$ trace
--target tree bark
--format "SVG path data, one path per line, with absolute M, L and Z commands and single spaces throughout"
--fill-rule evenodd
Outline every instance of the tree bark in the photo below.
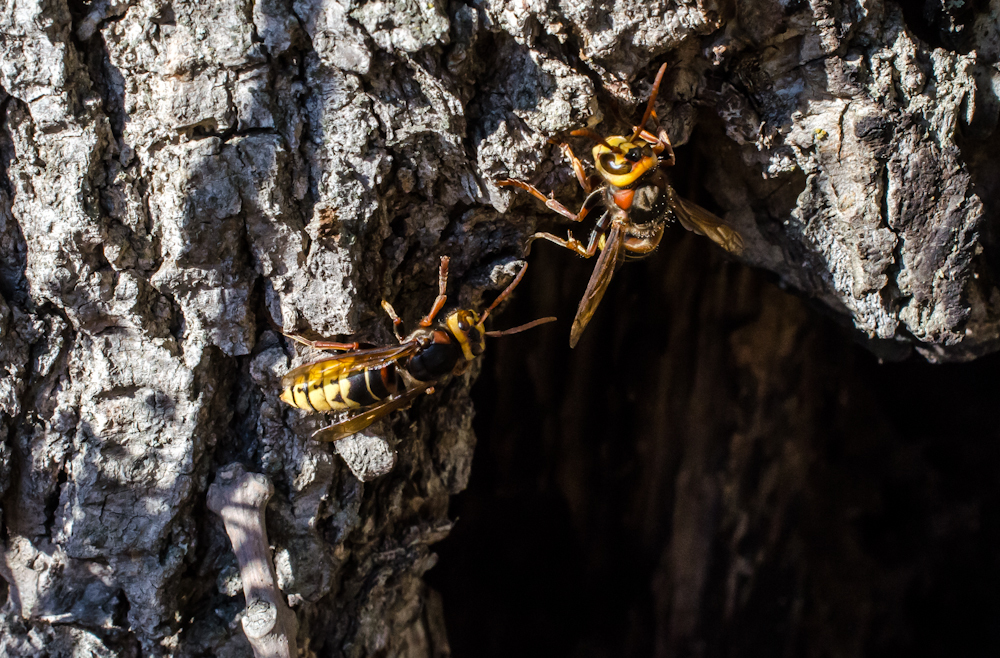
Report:
M 240 624 L 246 603 L 230 535 L 205 500 L 219 470 L 236 461 L 276 488 L 264 514 L 277 583 L 298 620 L 297 645 L 308 656 L 449 656 L 445 621 L 468 655 L 483 655 L 489 624 L 510 618 L 557 654 L 610 655 L 770 653 L 848 654 L 921 645 L 884 638 L 922 637 L 910 592 L 946 581 L 940 547 L 977 534 L 997 499 L 977 484 L 966 497 L 941 493 L 936 461 L 914 453 L 953 434 L 905 424 L 900 413 L 962 405 L 973 445 L 959 463 L 986 474 L 997 429 L 978 425 L 975 403 L 993 389 L 954 378 L 964 395 L 879 397 L 881 369 L 849 345 L 853 339 L 882 359 L 972 360 L 1000 347 L 1000 298 L 995 275 L 1000 90 L 998 1 L 902 8 L 891 2 L 595 2 L 364 3 L 345 0 L 90 3 L 31 0 L 0 7 L 0 483 L 3 607 L 0 653 L 11 655 L 252 655 Z M 508 282 L 531 232 L 567 228 L 535 200 L 495 185 L 502 177 L 526 178 L 570 205 L 583 201 L 561 152 L 546 142 L 586 124 L 611 135 L 630 129 L 660 62 L 671 63 L 656 111 L 679 151 L 675 187 L 737 227 L 747 244 L 739 264 L 678 227 L 649 260 L 623 267 L 577 351 L 565 348 L 567 323 L 490 343 L 486 362 L 339 447 L 308 439 L 327 419 L 292 410 L 278 401 L 281 374 L 306 359 L 279 331 L 388 344 L 395 339 L 378 302 L 387 298 L 411 327 L 435 298 L 438 257 L 451 256 L 450 299 L 478 309 Z M 511 492 L 527 496 L 522 513 L 564 506 L 565 545 L 533 547 L 510 522 L 490 545 L 532 550 L 523 567 L 557 564 L 559 550 L 588 567 L 557 574 L 625 580 L 618 597 L 586 608 L 577 583 L 556 581 L 552 605 L 577 614 L 569 627 L 519 596 L 492 619 L 458 575 L 489 585 L 511 557 L 490 551 L 475 518 Z M 500 325 L 553 313 L 569 320 L 593 266 L 539 243 L 517 306 Z M 487 443 L 484 481 L 469 496 L 471 530 L 440 578 L 443 598 L 421 578 L 439 559 L 429 547 L 452 531 L 449 499 L 470 483 L 476 411 Z M 918 500 L 918 523 L 889 537 L 871 527 L 907 519 L 892 502 Z M 483 366 L 488 376 L 474 406 L 469 388 Z M 913 496 L 891 498 L 900 482 Z

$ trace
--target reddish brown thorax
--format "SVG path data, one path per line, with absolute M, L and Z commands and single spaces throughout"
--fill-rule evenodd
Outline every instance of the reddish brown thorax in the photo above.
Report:
M 619 189 L 612 194 L 616 205 L 623 210 L 628 210 L 632 204 L 634 196 L 634 189 Z

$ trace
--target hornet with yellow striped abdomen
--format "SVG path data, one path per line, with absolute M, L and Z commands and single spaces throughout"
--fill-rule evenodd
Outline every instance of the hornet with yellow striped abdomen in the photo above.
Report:
M 604 294 L 613 274 L 626 258 L 645 258 L 655 250 L 661 241 L 667 222 L 674 219 L 687 229 L 706 236 L 729 252 L 740 253 L 743 247 L 742 237 L 709 211 L 679 197 L 669 183 L 664 169 L 675 164 L 674 153 L 666 131 L 661 127 L 656 136 L 645 129 L 650 118 L 655 118 L 654 104 L 666 67 L 665 63 L 658 71 L 643 118 L 630 136 L 610 136 L 605 138 L 588 129 L 575 130 L 570 134 L 594 140 L 593 157 L 597 173 L 587 177 L 582 162 L 567 143 L 559 146 L 572 163 L 577 179 L 587 196 L 579 212 L 575 214 L 551 195 L 545 195 L 527 182 L 513 179 L 498 181 L 498 185 L 515 187 L 525 190 L 544 202 L 546 206 L 573 221 L 580 222 L 596 207 L 603 206 L 604 212 L 593 230 L 586 246 L 569 233 L 566 239 L 544 232 L 534 234 L 528 244 L 539 238 L 548 240 L 588 258 L 601 252 L 571 327 L 570 346 L 574 348 Z
M 408 335 L 402 336 L 402 322 L 388 302 L 381 302 L 391 319 L 399 345 L 360 350 L 358 343 L 340 343 L 328 341 L 313 341 L 290 335 L 294 340 L 314 348 L 344 352 L 294 368 L 283 377 L 281 400 L 292 406 L 308 411 L 344 411 L 350 414 L 347 419 L 318 430 L 312 437 L 322 441 L 335 441 L 365 429 L 375 421 L 393 411 L 407 407 L 423 392 L 431 393 L 435 384 L 448 375 L 461 373 L 485 350 L 485 338 L 513 334 L 556 319 L 543 318 L 507 331 L 485 331 L 485 321 L 496 306 L 512 292 L 525 274 L 526 264 L 507 287 L 481 315 L 471 309 L 459 309 L 447 315 L 443 321 L 434 322 L 447 300 L 446 293 L 449 259 L 442 256 L 439 272 L 439 293 L 431 310 L 420 322 L 418 328 Z

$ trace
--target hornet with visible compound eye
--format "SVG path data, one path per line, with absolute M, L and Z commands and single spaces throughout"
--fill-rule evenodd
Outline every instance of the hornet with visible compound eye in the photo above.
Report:
M 658 247 L 668 221 L 676 221 L 689 230 L 707 237 L 727 251 L 737 254 L 743 250 L 743 240 L 739 234 L 710 212 L 679 197 L 669 182 L 664 169 L 675 164 L 674 153 L 666 131 L 661 127 L 656 136 L 645 129 L 649 120 L 656 117 L 654 107 L 659 87 L 666 69 L 665 63 L 658 71 L 642 120 L 630 136 L 610 136 L 605 138 L 588 129 L 573 130 L 572 135 L 588 138 L 597 143 L 592 152 L 596 174 L 586 176 L 583 164 L 568 144 L 558 144 L 571 163 L 578 181 L 587 196 L 579 212 L 575 214 L 551 195 L 546 196 L 529 183 L 514 179 L 500 180 L 497 185 L 521 188 L 544 202 L 546 206 L 573 221 L 580 222 L 595 208 L 602 207 L 604 212 L 597 222 L 586 246 L 569 232 L 566 239 L 544 232 L 534 233 L 528 243 L 541 238 L 571 250 L 586 258 L 590 258 L 601 252 L 571 327 L 570 346 L 575 347 L 603 296 L 614 272 L 626 259 L 647 257 Z
M 435 384 L 448 375 L 461 373 L 485 350 L 485 338 L 513 334 L 556 319 L 552 317 L 544 318 L 504 331 L 485 331 L 485 321 L 498 304 L 510 295 L 525 274 L 527 263 L 507 287 L 481 315 L 471 309 L 459 309 L 447 315 L 444 321 L 434 322 L 447 300 L 446 293 L 449 257 L 442 257 L 439 272 L 439 293 L 431 310 L 420 322 L 418 328 L 405 337 L 402 333 L 402 322 L 390 304 L 383 300 L 382 306 L 393 321 L 393 328 L 400 345 L 362 349 L 359 344 L 308 340 L 298 336 L 285 334 L 295 341 L 317 349 L 344 352 L 293 368 L 283 378 L 280 399 L 291 406 L 308 411 L 347 411 L 350 415 L 344 420 L 318 430 L 312 437 L 322 441 L 336 441 L 366 428 L 378 419 L 396 410 L 408 407 L 422 392 L 432 393 Z

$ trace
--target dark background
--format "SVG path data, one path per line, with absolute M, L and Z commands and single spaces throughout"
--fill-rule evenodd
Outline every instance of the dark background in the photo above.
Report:
M 807 300 L 784 291 L 769 277 L 733 262 L 706 240 L 674 227 L 652 258 L 624 264 L 576 351 L 568 348 L 569 325 L 594 263 L 547 243 L 535 245 L 526 283 L 493 326 L 500 329 L 555 312 L 560 323 L 490 342 L 474 392 L 478 441 L 470 485 L 452 504 L 453 532 L 435 548 L 441 559 L 426 579 L 442 595 L 454 657 L 504 656 L 833 655 L 995 655 L 1000 648 L 1000 572 L 998 523 L 1000 355 L 965 364 L 932 365 L 918 355 L 883 364 L 870 349 L 886 354 Z M 677 187 L 710 208 L 712 203 L 687 180 Z

